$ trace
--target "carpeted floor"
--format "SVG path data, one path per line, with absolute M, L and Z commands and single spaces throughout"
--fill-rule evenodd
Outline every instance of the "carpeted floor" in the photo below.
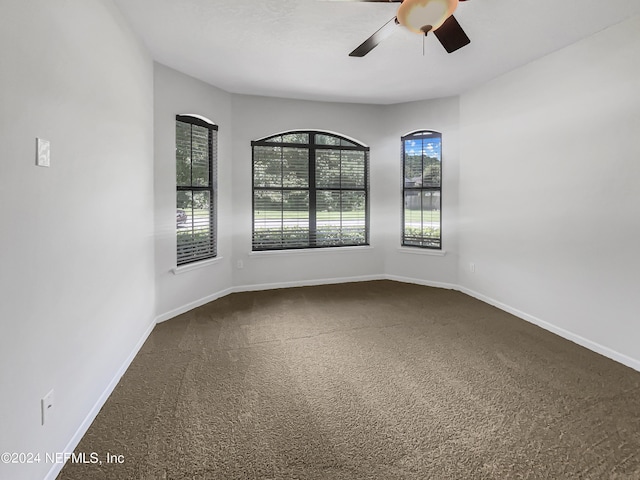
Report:
M 62 480 L 137 479 L 271 479 L 386 480 L 409 479 L 640 479 L 640 373 L 632 370 L 458 292 L 386 281 L 233 294 L 157 326 L 75 452 L 123 455 L 124 464 L 67 464 L 58 478 Z

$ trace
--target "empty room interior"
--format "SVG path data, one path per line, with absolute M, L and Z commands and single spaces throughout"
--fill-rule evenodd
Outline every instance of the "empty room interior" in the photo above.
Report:
M 0 478 L 13 480 L 72 479 L 371 479 L 640 478 L 640 3 L 635 0 L 466 0 L 344 1 L 332 0 L 0 0 L 0 193 L 2 269 L 0 275 Z

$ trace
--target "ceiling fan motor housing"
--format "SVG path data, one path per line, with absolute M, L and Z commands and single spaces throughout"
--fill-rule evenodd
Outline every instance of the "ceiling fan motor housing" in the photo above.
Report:
M 429 31 L 435 31 L 453 14 L 458 5 L 458 0 L 404 0 L 398 10 L 397 17 L 399 23 L 414 33 L 423 34 Z

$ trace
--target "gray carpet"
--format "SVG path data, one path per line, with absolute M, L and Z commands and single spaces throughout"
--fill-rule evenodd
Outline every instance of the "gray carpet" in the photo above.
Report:
M 124 455 L 125 464 L 67 464 L 58 478 L 62 480 L 83 479 L 333 479 L 338 480 L 455 479 L 640 479 L 640 374 L 461 293 L 387 281 L 233 294 L 157 326 L 79 445 L 76 452 Z

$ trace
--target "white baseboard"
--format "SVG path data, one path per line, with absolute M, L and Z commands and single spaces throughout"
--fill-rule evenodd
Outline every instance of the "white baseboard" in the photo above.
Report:
M 391 275 L 385 275 L 386 279 L 407 283 L 411 283 L 426 286 L 456 290 L 466 294 L 481 301 L 513 315 L 521 319 L 538 326 L 565 339 L 577 344 L 640 372 L 640 360 L 635 359 L 595 342 L 529 314 L 468 288 L 454 284 L 430 281 L 406 277 Z
M 453 284 L 393 275 L 367 275 L 363 276 L 309 280 L 264 284 L 244 285 L 226 289 L 190 303 L 159 316 L 155 320 L 146 330 L 130 354 L 118 370 L 115 375 L 64 449 L 65 454 L 73 452 L 130 365 L 157 323 L 161 323 L 205 304 L 223 297 L 232 293 L 320 285 L 370 281 L 377 280 L 388 280 L 459 291 L 502 310 L 593 351 L 640 372 L 640 361 L 625 355 L 533 316 L 468 288 Z M 46 476 L 44 480 L 55 480 L 65 464 L 54 464 Z
M 122 377 L 129 367 L 147 339 L 157 323 L 153 322 L 147 328 L 140 339 L 107 386 L 85 418 L 62 452 L 71 454 L 74 451 L 113 391 Z M 45 478 L 45 480 L 55 480 L 66 463 L 54 463 Z
M 453 290 L 458 290 L 459 288 L 457 285 L 448 283 L 431 281 L 427 280 L 419 279 L 408 277 L 393 275 L 385 275 L 385 279 L 400 282 L 432 287 Z
M 364 276 L 329 278 L 313 280 L 304 280 L 288 282 L 284 282 L 264 284 L 245 285 L 236 287 L 233 288 L 234 293 L 252 291 L 270 290 L 275 289 L 323 285 L 347 283 L 371 281 L 376 280 L 382 280 L 386 279 L 386 275 L 366 275 Z
M 563 338 L 629 367 L 640 372 L 640 361 L 623 354 L 569 331 L 512 307 L 487 296 L 465 287 L 458 286 L 456 289 L 461 292 L 466 294 L 526 321 L 542 328 Z
M 156 317 L 156 323 L 161 323 L 169 320 L 196 308 L 233 293 L 268 290 L 295 287 L 358 282 L 387 279 L 385 275 L 369 275 L 367 276 L 346 277 L 312 280 L 306 280 L 287 282 L 245 285 L 228 288 L 189 303 L 173 310 L 164 313 Z
M 188 304 L 184 306 L 161 315 L 156 319 L 157 323 L 163 322 L 181 314 L 232 293 L 267 290 L 285 288 L 370 281 L 377 280 L 388 280 L 459 291 L 540 327 L 584 347 L 640 372 L 640 360 L 635 359 L 561 328 L 473 290 L 456 284 L 432 281 L 402 276 L 381 274 L 350 277 L 331 278 L 312 280 L 245 285 L 229 288 Z
M 156 317 L 156 324 L 164 322 L 189 311 L 235 292 L 235 288 L 228 288 L 226 289 L 207 296 L 160 315 Z

